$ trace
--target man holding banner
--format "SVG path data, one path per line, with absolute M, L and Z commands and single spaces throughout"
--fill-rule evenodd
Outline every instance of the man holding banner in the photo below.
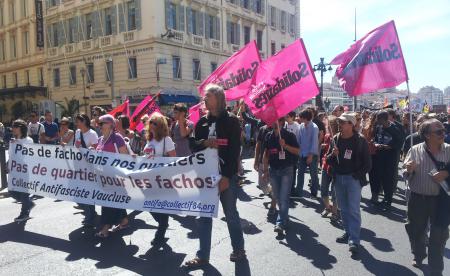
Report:
M 226 105 L 225 94 L 223 88 L 214 84 L 206 86 L 204 97 L 206 108 L 210 112 L 199 120 L 195 128 L 195 143 L 192 147 L 197 151 L 207 148 L 217 148 L 220 161 L 220 168 L 221 178 L 218 184 L 220 193 L 220 198 L 225 216 L 231 240 L 233 250 L 229 260 L 234 262 L 246 259 L 246 253 L 244 247 L 244 243 L 243 232 L 241 227 L 239 214 L 236 207 L 238 185 L 237 176 L 240 151 L 240 127 L 238 118 L 226 111 Z M 201 217 L 198 221 L 200 245 L 196 258 L 186 262 L 185 267 L 191 269 L 209 264 L 211 246 L 212 218 L 208 217 Z

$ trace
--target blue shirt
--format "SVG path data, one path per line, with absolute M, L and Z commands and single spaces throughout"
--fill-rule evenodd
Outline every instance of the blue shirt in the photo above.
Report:
M 56 137 L 58 134 L 58 125 L 54 122 L 48 123 L 50 122 L 45 121 L 41 124 L 44 126 L 45 132 L 45 136 L 52 138 Z M 51 144 L 55 144 L 56 142 L 57 141 L 50 143 Z
M 304 122 L 300 125 L 298 139 L 298 143 L 300 147 L 300 157 L 306 157 L 309 155 L 318 155 L 319 153 L 319 147 L 318 143 L 319 135 L 319 130 L 316 124 L 314 124 L 311 120 L 306 127 Z

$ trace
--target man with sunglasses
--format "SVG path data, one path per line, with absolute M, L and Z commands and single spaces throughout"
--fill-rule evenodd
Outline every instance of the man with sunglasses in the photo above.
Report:
M 450 146 L 449 144 L 444 143 L 445 131 L 444 125 L 436 119 L 429 119 L 422 123 L 419 130 L 419 135 L 426 141 L 412 147 L 405 158 L 404 166 L 406 169 L 405 175 L 408 179 L 411 193 L 407 208 L 407 222 L 405 226 L 410 241 L 412 253 L 414 254 L 413 266 L 422 267 L 422 261 L 426 258 L 428 252 L 428 264 L 431 269 L 431 275 L 436 276 L 441 275 L 444 268 L 443 257 L 446 242 L 449 236 L 449 209 L 450 199 L 443 187 L 447 184 L 447 180 L 449 176 Z M 427 253 L 426 239 L 427 228 L 430 223 L 430 234 Z
M 40 137 L 45 131 L 44 127 L 38 120 L 39 118 L 37 112 L 33 111 L 30 114 L 30 121 L 28 125 L 28 136 L 31 137 L 34 143 L 39 143 Z

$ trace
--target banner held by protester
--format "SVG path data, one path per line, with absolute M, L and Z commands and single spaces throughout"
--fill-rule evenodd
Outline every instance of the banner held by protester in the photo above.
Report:
M 284 116 L 319 93 L 316 79 L 314 74 L 305 48 L 302 40 L 300 39 L 290 45 L 275 55 L 264 61 L 259 66 L 252 83 L 252 88 L 248 94 L 244 99 L 254 115 L 270 125 L 279 118 Z
M 219 172 L 217 151 L 211 149 L 196 153 L 187 157 L 161 157 L 149 158 L 110 153 L 70 147 L 47 145 L 13 143 L 10 148 L 10 155 L 8 187 L 10 191 L 27 192 L 31 194 L 79 203 L 117 208 L 175 214 L 181 214 L 197 216 L 216 217 L 219 203 L 217 183 L 220 178 Z
M 226 99 L 228 101 L 236 100 L 242 98 L 247 94 L 253 77 L 261 61 L 258 49 L 254 40 L 234 54 L 223 63 L 207 78 L 201 83 L 198 89 L 200 95 L 204 95 L 204 90 L 207 84 L 214 83 L 223 87 L 225 91 Z

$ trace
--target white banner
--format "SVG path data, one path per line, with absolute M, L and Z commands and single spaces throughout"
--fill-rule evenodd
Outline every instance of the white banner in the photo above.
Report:
M 26 192 L 36 195 L 80 203 L 126 209 L 198 216 L 217 217 L 219 200 L 217 183 L 220 178 L 219 172 L 217 151 L 210 149 L 185 157 L 164 157 L 156 158 L 134 157 L 128 155 L 94 151 L 72 147 L 32 144 L 11 143 L 9 151 L 10 160 L 8 165 L 9 169 L 8 186 L 10 191 Z

